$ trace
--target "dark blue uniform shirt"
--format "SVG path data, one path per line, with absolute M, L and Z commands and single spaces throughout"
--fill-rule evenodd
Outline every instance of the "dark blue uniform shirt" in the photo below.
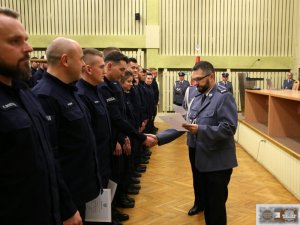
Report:
M 46 73 L 37 85 L 33 88 L 33 92 L 37 95 L 46 113 L 52 122 L 51 129 L 52 142 L 54 150 L 55 157 L 58 161 L 60 165 L 64 179 L 68 187 L 75 204 L 79 207 L 98 196 L 100 191 L 100 178 L 97 164 L 96 145 L 93 131 L 90 124 L 90 115 L 76 92 L 77 88 L 72 85 L 66 84 L 50 74 Z
M 109 114 L 107 110 L 106 104 L 101 94 L 98 92 L 97 87 L 93 86 L 85 81 L 81 79 L 76 84 L 78 89 L 78 93 L 84 103 L 89 110 L 91 117 L 92 125 L 95 135 L 97 147 L 98 159 L 100 172 L 101 176 L 108 177 L 111 175 L 111 159 L 113 150 L 111 132 L 111 127 Z
M 126 119 L 126 108 L 122 89 L 119 84 L 118 82 L 110 81 L 105 77 L 105 81 L 103 84 L 99 85 L 100 91 L 103 97 L 106 102 L 113 126 L 116 130 L 115 132 L 117 133 L 116 137 L 118 137 L 119 133 L 121 132 L 124 134 L 137 139 L 143 142 L 146 138 L 147 137 L 143 134 L 138 133 L 137 129 L 132 126 Z M 116 143 L 116 140 L 114 140 L 114 143 Z
M 47 118 L 36 98 L 27 87 L 24 82 L 14 81 L 11 87 L 0 82 L 0 187 L 0 224 L 21 225 L 46 225 L 61 224 L 59 208 L 59 196 L 60 188 L 58 185 L 58 178 L 55 167 L 55 162 L 49 140 L 49 134 L 47 124 Z

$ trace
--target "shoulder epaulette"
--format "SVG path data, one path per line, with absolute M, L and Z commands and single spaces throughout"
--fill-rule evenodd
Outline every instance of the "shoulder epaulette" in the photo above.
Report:
M 217 91 L 221 93 L 222 94 L 223 94 L 227 92 L 229 91 L 226 89 L 227 88 L 221 85 L 217 85 Z

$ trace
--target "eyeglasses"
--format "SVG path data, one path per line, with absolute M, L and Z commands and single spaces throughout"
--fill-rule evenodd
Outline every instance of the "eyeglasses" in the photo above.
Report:
M 212 74 L 208 74 L 202 77 L 198 77 L 192 78 L 192 81 L 199 82 L 206 77 Z

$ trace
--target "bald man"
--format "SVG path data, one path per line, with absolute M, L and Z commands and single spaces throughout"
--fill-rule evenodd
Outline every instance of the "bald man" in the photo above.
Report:
M 33 88 L 33 92 L 38 96 L 43 107 L 50 121 L 50 126 L 52 137 L 52 141 L 55 157 L 60 166 L 65 181 L 69 189 L 71 198 L 68 204 L 62 206 L 63 213 L 62 217 L 67 219 L 70 215 L 79 214 L 84 222 L 85 203 L 95 198 L 99 195 L 101 185 L 98 166 L 98 162 L 96 156 L 96 144 L 93 132 L 90 123 L 90 116 L 76 91 L 78 89 L 72 84 L 80 78 L 81 71 L 84 65 L 82 49 L 76 41 L 70 39 L 59 37 L 54 40 L 47 48 L 46 53 L 48 64 L 48 68 L 47 72 L 36 86 Z

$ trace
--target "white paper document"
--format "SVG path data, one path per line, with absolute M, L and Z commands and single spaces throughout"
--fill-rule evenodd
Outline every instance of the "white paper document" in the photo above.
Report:
M 86 212 L 85 210 L 86 216 L 85 221 L 90 222 L 111 222 L 111 190 L 109 189 L 103 189 L 103 193 L 101 194 L 95 199 L 87 203 L 86 204 Z
M 109 180 L 107 187 L 107 188 L 111 190 L 111 202 L 114 198 L 114 197 L 117 187 L 117 183 L 113 182 L 115 181 Z
M 173 108 L 176 114 L 177 113 L 178 113 L 182 115 L 186 115 L 187 111 L 181 106 L 180 106 L 173 104 Z
M 188 122 L 183 118 L 181 114 L 177 113 L 169 113 L 167 114 L 161 115 L 159 116 L 160 118 L 171 126 L 171 128 L 173 128 L 179 131 L 187 131 L 186 129 L 182 127 L 182 123 L 183 124 Z

